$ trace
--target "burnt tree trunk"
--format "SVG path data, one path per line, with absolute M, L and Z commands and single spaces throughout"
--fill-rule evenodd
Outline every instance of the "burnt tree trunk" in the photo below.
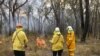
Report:
M 85 22 L 83 34 L 81 40 L 83 42 L 87 41 L 86 40 L 86 37 L 88 32 L 89 26 L 89 0 L 85 0 L 86 6 L 85 5 L 86 11 L 85 16 L 86 14 L 85 21 Z
M 84 22 L 83 11 L 82 0 L 78 0 L 80 1 L 80 11 L 81 23 L 81 27 L 83 31 L 84 28 Z

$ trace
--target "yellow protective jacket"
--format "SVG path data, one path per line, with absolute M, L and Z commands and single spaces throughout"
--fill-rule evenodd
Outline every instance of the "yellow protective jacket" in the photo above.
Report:
M 70 51 L 74 51 L 75 49 L 75 36 L 74 31 L 68 34 L 67 35 L 66 41 L 68 50 Z
M 25 48 L 24 48 L 28 41 L 28 40 L 25 33 L 24 32 L 22 28 L 17 28 L 15 32 L 13 34 L 12 40 L 13 46 L 13 50 L 24 51 L 25 51 Z
M 59 37 L 57 34 L 54 34 L 52 40 L 50 41 L 52 44 L 52 50 L 55 51 L 62 50 L 63 49 L 63 45 L 64 41 L 63 36 L 62 37 L 61 33 Z

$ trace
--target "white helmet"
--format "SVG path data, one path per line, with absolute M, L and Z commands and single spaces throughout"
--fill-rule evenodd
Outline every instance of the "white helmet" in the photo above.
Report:
M 57 27 L 56 26 L 55 31 L 60 31 L 59 27 Z
M 69 33 L 73 32 L 73 28 L 70 26 L 68 26 L 67 29 L 68 33 Z
M 67 30 L 72 30 L 73 32 L 73 29 L 70 25 L 69 27 L 68 25 Z
M 59 27 L 56 27 L 54 33 L 55 34 L 61 34 L 60 31 Z

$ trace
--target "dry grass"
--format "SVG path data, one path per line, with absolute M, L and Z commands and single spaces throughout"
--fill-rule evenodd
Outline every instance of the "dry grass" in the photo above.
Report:
M 87 43 L 77 43 L 75 54 L 75 56 L 100 56 L 100 41 L 98 40 L 90 39 L 92 40 L 88 40 Z M 37 48 L 35 44 L 35 40 L 36 38 L 32 36 L 30 38 L 29 36 L 29 41 L 27 50 L 26 51 L 26 56 L 52 56 L 51 47 L 50 43 L 48 41 L 50 38 L 51 37 L 45 38 L 46 42 L 47 44 L 48 42 L 47 47 L 48 48 L 44 48 L 40 49 L 42 48 Z M 14 56 L 13 53 L 11 46 L 11 37 L 7 38 L 4 38 L 0 37 L 0 41 L 4 42 L 0 44 L 0 56 Z M 68 52 L 67 53 L 67 49 L 65 45 L 64 48 L 63 56 L 67 56 Z

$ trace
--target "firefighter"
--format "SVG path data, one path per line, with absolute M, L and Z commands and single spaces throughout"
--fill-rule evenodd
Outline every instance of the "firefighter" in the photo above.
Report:
M 60 31 L 59 27 L 56 27 L 54 33 L 52 40 L 49 41 L 52 43 L 52 50 L 53 56 L 58 56 L 56 55 L 61 56 L 62 56 L 63 48 L 64 41 L 63 36 L 60 32 Z
M 14 54 L 16 56 L 25 56 L 25 49 L 27 46 L 28 40 L 24 31 L 23 30 L 22 24 L 18 23 L 16 26 L 16 30 L 13 34 L 12 39 L 13 48 Z
M 68 26 L 67 29 L 67 33 L 66 42 L 69 54 L 69 56 L 74 56 L 75 50 L 75 34 L 73 28 L 70 26 Z

